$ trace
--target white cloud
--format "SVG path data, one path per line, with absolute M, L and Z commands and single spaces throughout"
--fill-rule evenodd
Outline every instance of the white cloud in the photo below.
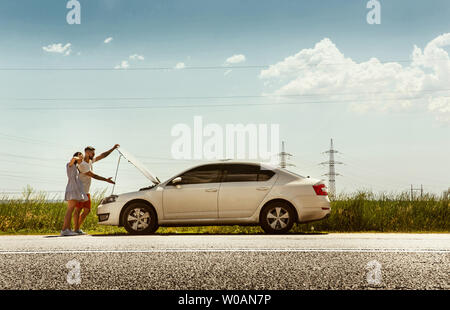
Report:
M 435 98 L 431 98 L 429 99 L 428 110 L 435 114 L 437 120 L 445 122 L 450 122 L 450 98 L 441 97 L 437 97 Z
M 120 64 L 115 66 L 114 68 L 117 69 L 128 69 L 130 66 L 130 64 L 128 60 L 122 60 Z M 128 56 L 128 59 L 135 61 L 142 61 L 145 59 L 144 56 L 136 54 L 135 54 Z
M 114 67 L 116 69 L 125 69 L 129 68 L 129 62 L 125 60 L 123 60 L 120 64 Z
M 232 72 L 232 71 L 230 68 L 228 71 L 227 69 L 224 73 L 224 76 L 226 76 Z
M 50 53 L 55 53 L 64 54 L 65 56 L 70 55 L 71 51 L 71 43 L 68 43 L 63 46 L 63 44 L 61 43 L 56 43 L 46 46 L 42 47 L 43 50 Z
M 297 54 L 290 56 L 266 69 L 261 71 L 259 77 L 265 81 L 264 85 L 269 88 L 268 95 L 295 95 L 297 99 L 313 100 L 340 101 L 350 102 L 352 109 L 360 111 L 376 110 L 380 111 L 399 110 L 414 108 L 428 110 L 436 114 L 436 118 L 442 120 L 449 119 L 449 94 L 441 91 L 449 88 L 450 80 L 450 59 L 448 53 L 442 48 L 450 45 L 450 32 L 436 38 L 427 44 L 423 51 L 415 45 L 411 57 L 411 63 L 404 65 L 396 62 L 382 63 L 376 58 L 372 58 L 367 61 L 359 63 L 345 56 L 330 39 L 326 38 L 317 43 L 313 48 L 300 50 Z
M 184 69 L 186 67 L 184 63 L 182 62 L 180 62 L 176 64 L 174 68 L 177 69 Z
M 105 39 L 104 42 L 106 44 L 110 43 L 113 39 L 113 37 L 109 37 Z
M 129 58 L 129 59 L 134 60 L 141 60 L 141 61 L 145 59 L 144 56 L 136 54 L 132 54 L 134 55 L 130 55 Z
M 240 63 L 245 61 L 246 59 L 245 55 L 241 54 L 236 54 L 226 59 L 226 64 L 235 64 Z

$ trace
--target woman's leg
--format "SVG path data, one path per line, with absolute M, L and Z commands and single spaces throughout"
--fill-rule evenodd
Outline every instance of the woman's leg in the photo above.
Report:
M 73 200 L 69 200 L 68 203 L 67 210 L 64 219 L 64 221 L 62 229 L 63 231 L 67 229 L 70 229 L 71 225 L 71 219 L 73 211 L 77 202 L 78 201 Z
M 77 231 L 80 227 L 80 221 L 79 223 L 80 217 L 80 213 L 81 209 L 77 207 L 76 207 L 73 213 L 74 225 L 74 231 Z

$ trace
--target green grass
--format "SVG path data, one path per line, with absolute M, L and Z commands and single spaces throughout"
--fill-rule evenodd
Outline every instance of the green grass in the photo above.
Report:
M 359 192 L 353 194 L 341 195 L 332 202 L 332 209 L 330 217 L 325 220 L 304 224 L 296 224 L 291 232 L 423 232 L 450 232 L 450 201 L 427 193 L 422 199 L 410 201 L 408 194 L 382 194 L 376 195 L 369 192 Z M 48 202 L 49 196 L 43 192 L 34 192 L 30 187 L 24 191 L 22 199 L 8 199 L 8 197 L 0 197 L 5 203 L 0 204 L 0 234 L 55 234 L 60 232 L 66 208 L 66 202 Z M 160 228 L 156 233 L 207 233 L 212 234 L 263 233 L 259 226 L 205 226 L 200 227 L 180 227 Z M 95 193 L 92 198 L 92 210 L 82 228 L 89 233 L 106 234 L 117 234 L 126 233 L 123 228 L 97 225 L 96 209 L 104 193 Z

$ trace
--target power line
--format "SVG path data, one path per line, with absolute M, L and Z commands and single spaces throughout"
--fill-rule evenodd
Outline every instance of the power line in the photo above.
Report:
M 242 66 L 187 66 L 181 69 L 179 69 L 172 67 L 133 67 L 125 68 L 103 67 L 0 67 L 0 71 L 165 71 L 169 70 L 172 71 L 195 70 L 211 70 L 220 69 L 224 70 L 235 69 L 258 69 L 269 68 L 270 65 L 244 65 Z
M 372 92 L 368 92 L 335 92 L 331 94 L 318 93 L 304 94 L 292 94 L 288 95 L 276 94 L 248 95 L 211 96 L 161 96 L 139 97 L 81 97 L 77 98 L 57 97 L 28 97 L 30 98 L 24 97 L 0 98 L 0 101 L 125 101 L 142 101 L 175 100 L 203 100 L 226 99 L 236 99 L 281 98 L 291 98 L 314 97 L 331 96 L 362 95 L 366 95 L 391 94 L 389 93 L 398 94 L 400 91 L 376 91 Z M 413 93 L 446 92 L 450 90 L 450 89 L 435 89 L 413 90 L 409 90 L 406 92 Z M 406 97 L 400 99 L 407 100 L 416 97 Z
M 29 159 L 45 161 L 55 161 L 63 159 L 61 158 L 47 158 L 30 156 L 14 154 L 2 152 L 0 152 L 0 156 L 5 156 L 19 158 Z
M 236 65 L 232 66 L 224 65 L 216 66 L 218 65 L 208 66 L 187 66 L 181 69 L 178 69 L 174 67 L 160 66 L 162 67 L 132 67 L 126 68 L 104 67 L 0 67 L 0 71 L 123 71 L 165 71 L 169 70 L 172 71 L 195 70 L 214 70 L 221 69 L 219 70 L 260 69 L 269 68 L 277 65 L 279 62 L 272 65 Z M 355 61 L 349 59 L 344 62 L 326 62 L 326 61 L 313 64 L 308 63 L 304 64 L 304 67 L 319 66 L 327 66 L 356 64 L 357 65 L 370 61 L 355 62 Z M 413 59 L 387 60 L 381 61 L 377 59 L 380 64 L 399 63 L 412 63 Z M 449 58 L 426 58 L 427 61 L 449 62 Z
M 295 105 L 318 104 L 352 103 L 371 102 L 382 100 L 383 102 L 390 101 L 413 100 L 419 100 L 424 98 L 422 97 L 412 97 L 408 98 L 398 98 L 376 99 L 378 100 L 371 99 L 333 100 L 308 101 L 304 102 L 287 102 L 265 103 L 245 103 L 223 104 L 203 104 L 181 105 L 174 105 L 130 106 L 90 106 L 82 107 L 78 106 L 60 107 L 0 107 L 3 110 L 43 110 L 119 110 L 142 109 L 159 109 L 182 108 L 197 108 L 232 107 L 255 106 L 262 106 L 273 107 L 277 105 Z M 439 98 L 450 98 L 450 96 L 442 96 Z

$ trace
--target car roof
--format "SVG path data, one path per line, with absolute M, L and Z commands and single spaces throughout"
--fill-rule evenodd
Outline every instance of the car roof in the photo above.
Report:
M 266 170 L 271 170 L 275 172 L 276 173 L 288 174 L 292 176 L 305 178 L 300 175 L 295 174 L 285 169 L 280 168 L 276 166 L 263 162 L 252 161 L 226 160 L 222 160 L 218 161 L 213 161 L 204 163 L 200 163 L 196 165 L 190 166 L 190 167 L 179 172 L 162 183 L 166 183 L 177 176 L 178 176 L 190 170 L 203 166 L 215 165 L 236 164 L 260 165 L 264 166 L 268 169 Z
M 219 161 L 215 161 L 198 164 L 194 166 L 190 167 L 193 168 L 207 165 L 234 164 L 238 164 L 255 165 L 272 166 L 273 168 L 277 168 L 277 167 L 268 163 L 262 162 L 252 161 L 248 161 L 228 160 L 221 160 Z
M 278 172 L 282 172 L 283 170 L 276 166 L 268 164 L 268 163 L 254 161 L 254 162 L 247 161 L 229 160 L 225 160 L 221 161 L 215 161 L 194 165 L 184 170 L 177 174 L 178 175 L 190 170 L 193 169 L 204 166 L 217 165 L 226 165 L 235 164 L 252 165 L 256 165 L 261 166 L 266 169 Z

